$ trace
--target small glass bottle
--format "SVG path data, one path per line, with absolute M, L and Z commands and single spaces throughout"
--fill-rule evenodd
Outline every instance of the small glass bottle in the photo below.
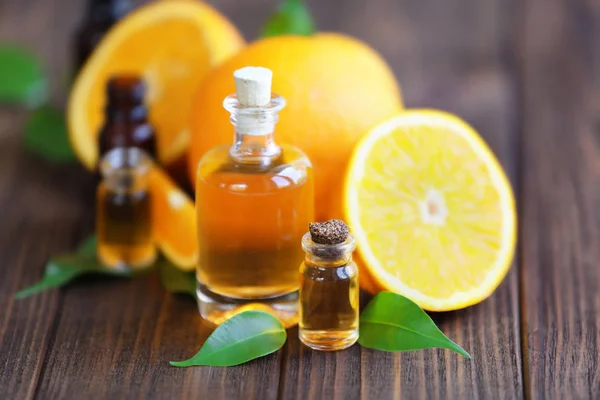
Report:
M 288 327 L 298 323 L 298 268 L 303 258 L 303 253 L 298 244 L 314 212 L 313 170 L 309 159 L 298 149 L 291 146 L 276 144 L 274 136 L 274 128 L 285 102 L 282 97 L 271 93 L 271 70 L 258 67 L 248 67 L 234 72 L 237 95 L 231 95 L 224 99 L 224 108 L 232 114 L 230 119 L 235 128 L 234 144 L 218 146 L 205 154 L 198 164 L 196 179 L 196 206 L 199 253 L 197 269 L 197 290 L 200 312 L 207 321 L 219 324 L 236 313 L 250 309 L 260 309 L 273 313 Z
M 302 240 L 302 247 L 306 253 L 305 259 L 300 268 L 300 307 L 299 338 L 306 345 L 316 350 L 330 351 L 345 349 L 357 341 L 359 333 L 359 293 L 358 268 L 351 256 L 355 248 L 355 238 L 350 234 L 346 224 L 338 220 L 331 220 L 326 222 L 310 224 L 310 232 L 305 234 Z
M 85 17 L 81 26 L 76 30 L 74 47 L 75 65 L 76 72 L 80 69 L 103 37 L 114 24 L 132 10 L 133 6 L 131 0 L 88 0 Z
M 105 107 L 105 122 L 100 131 L 98 141 L 100 158 L 112 149 L 119 147 L 138 147 L 155 159 L 157 155 L 156 135 L 153 127 L 148 121 L 148 110 L 144 102 L 146 87 L 144 83 L 138 76 L 122 74 L 111 78 L 107 84 L 107 103 Z
M 113 149 L 104 156 L 101 162 L 100 167 L 102 178 L 97 190 L 97 210 L 96 221 L 97 243 L 97 254 L 101 262 L 107 267 L 119 269 L 129 268 L 133 269 L 146 267 L 154 262 L 157 252 L 152 237 L 151 226 L 151 198 L 147 184 L 147 179 L 151 164 L 151 160 L 145 152 L 137 148 L 122 147 Z

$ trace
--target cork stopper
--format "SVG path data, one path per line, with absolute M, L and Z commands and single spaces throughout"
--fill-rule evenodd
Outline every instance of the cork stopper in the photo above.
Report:
M 309 231 L 313 242 L 321 244 L 335 245 L 345 242 L 349 234 L 349 228 L 342 220 L 333 219 L 328 221 L 319 223 L 320 222 L 310 223 L 309 226 Z
M 234 77 L 237 97 L 238 101 L 242 107 L 263 107 L 269 104 L 271 100 L 271 88 L 273 72 L 265 67 L 250 67 L 250 66 L 234 71 Z

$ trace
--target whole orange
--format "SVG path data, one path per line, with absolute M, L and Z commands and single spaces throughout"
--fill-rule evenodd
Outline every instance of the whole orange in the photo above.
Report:
M 323 33 L 308 37 L 296 36 L 277 36 L 256 41 L 210 72 L 204 77 L 196 93 L 192 106 L 191 132 L 192 137 L 189 155 L 189 173 L 193 183 L 198 161 L 206 151 L 217 145 L 233 142 L 233 127 L 229 121 L 229 114 L 221 107 L 224 97 L 235 92 L 233 72 L 245 66 L 262 66 L 273 70 L 273 91 L 283 96 L 287 101 L 287 105 L 280 115 L 280 120 L 276 127 L 276 139 L 299 147 L 307 154 L 313 163 L 315 174 L 316 218 L 322 220 L 341 216 L 342 182 L 348 160 L 357 141 L 375 124 L 399 111 L 403 107 L 400 90 L 391 70 L 379 54 L 365 44 L 353 38 L 339 34 Z

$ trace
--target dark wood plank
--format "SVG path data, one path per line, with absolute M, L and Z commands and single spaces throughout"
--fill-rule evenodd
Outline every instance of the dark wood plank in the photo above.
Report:
M 514 3 L 500 0 L 469 2 L 459 0 L 440 2 L 431 0 L 411 1 L 384 1 L 348 0 L 330 7 L 316 1 L 311 4 L 322 29 L 342 31 L 362 39 L 381 52 L 394 70 L 402 86 L 407 107 L 439 108 L 456 113 L 468 121 L 481 133 L 497 154 L 512 179 L 516 182 L 518 97 L 514 64 L 506 49 L 513 45 Z M 518 273 L 516 264 L 505 281 L 491 298 L 476 306 L 457 312 L 433 315 L 442 330 L 472 353 L 473 359 L 469 361 L 449 352 L 438 350 L 399 354 L 383 353 L 356 347 L 334 354 L 316 353 L 301 347 L 296 337 L 289 337 L 284 357 L 285 369 L 281 398 L 397 399 L 402 398 L 521 398 L 523 390 L 521 363 L 518 296 Z
M 56 314 L 60 314 L 61 298 L 59 291 L 51 291 L 29 299 L 15 300 L 14 295 L 17 291 L 39 280 L 47 260 L 53 255 L 69 250 L 81 237 L 82 217 L 88 210 L 80 203 L 81 194 L 78 183 L 84 176 L 80 168 L 52 166 L 27 154 L 21 148 L 20 135 L 27 113 L 3 108 L 0 112 L 0 205 L 2 220 L 2 229 L 0 233 L 0 263 L 2 270 L 0 285 L 0 375 L 0 398 L 31 398 L 38 382 L 47 348 L 53 344 Z
M 1 271 L 0 288 L 0 361 L 0 398 L 25 398 L 33 395 L 47 347 L 52 338 L 53 318 L 59 306 L 60 299 L 56 293 L 49 293 L 30 300 L 15 300 L 14 295 L 19 289 L 33 282 L 26 275 L 40 274 L 47 257 L 53 252 L 68 246 L 72 240 L 73 230 L 68 226 L 57 224 L 59 218 L 55 213 L 58 205 L 68 205 L 73 203 L 68 200 L 63 203 L 63 198 L 42 182 L 33 183 L 35 179 L 45 177 L 39 174 L 28 177 L 22 173 L 31 173 L 35 171 L 35 160 L 23 159 L 15 133 L 21 129 L 24 115 L 14 111 L 0 110 L 0 206 L 2 221 L 0 233 L 0 267 Z M 26 204 L 19 203 L 26 193 L 33 195 Z M 41 202 L 35 201 L 33 196 L 46 201 Z
M 587 399 L 600 398 L 600 270 L 598 263 L 600 256 L 600 140 L 600 8 L 598 2 L 575 0 L 527 0 L 524 11 L 524 36 L 521 47 L 524 82 L 523 133 L 522 235 L 523 239 L 521 288 L 525 368 L 528 398 Z
M 169 360 L 182 360 L 194 355 L 208 336 L 210 329 L 203 325 L 193 300 L 164 293 L 155 275 L 133 281 L 99 282 L 85 282 L 67 289 L 52 349 L 48 353 L 44 375 L 37 392 L 44 398 L 71 399 L 83 394 L 87 397 L 100 398 L 195 398 L 228 399 L 243 393 L 245 399 L 276 399 L 280 368 L 280 354 L 275 354 L 236 368 L 176 368 L 169 365 Z

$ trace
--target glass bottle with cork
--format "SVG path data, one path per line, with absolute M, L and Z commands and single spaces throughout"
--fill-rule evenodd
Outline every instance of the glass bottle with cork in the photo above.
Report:
M 151 228 L 151 197 L 148 189 L 147 180 L 152 161 L 143 150 L 133 147 L 119 147 L 111 150 L 102 159 L 100 165 L 102 180 L 98 186 L 96 211 L 97 254 L 101 262 L 109 268 L 122 269 L 132 269 L 143 268 L 153 263 L 156 257 L 156 248 L 153 242 Z
M 345 349 L 357 341 L 359 334 L 359 293 L 358 268 L 351 256 L 356 246 L 354 237 L 350 233 L 347 225 L 341 220 L 332 220 L 322 223 L 310 223 L 309 230 L 302 239 L 302 247 L 306 253 L 305 259 L 300 268 L 300 305 L 299 338 L 306 345 L 316 350 L 328 351 Z
M 88 0 L 86 9 L 86 13 L 82 25 L 76 30 L 74 48 L 75 68 L 77 71 L 81 68 L 100 41 L 112 26 L 132 10 L 133 6 L 131 0 Z
M 276 143 L 274 133 L 279 111 L 284 108 L 285 100 L 280 96 L 271 92 L 272 71 L 259 67 L 246 67 L 234 72 L 236 94 L 224 98 L 224 107 L 231 115 L 230 119 L 235 128 L 234 143 L 217 147 L 205 154 L 198 164 L 196 179 L 196 204 L 199 253 L 197 271 L 197 290 L 200 312 L 207 321 L 219 324 L 236 313 L 249 309 L 262 309 L 277 315 L 286 327 L 296 325 L 298 318 L 298 268 L 303 258 L 303 253 L 298 244 L 308 223 L 312 220 L 314 211 L 313 171 L 309 159 L 299 149 Z

